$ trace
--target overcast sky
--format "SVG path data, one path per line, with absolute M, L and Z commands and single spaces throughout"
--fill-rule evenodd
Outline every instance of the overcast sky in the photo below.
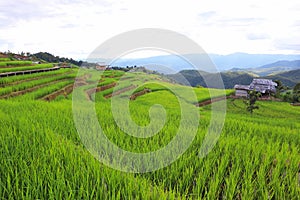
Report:
M 31 0 L 18 0 L 12 1 L 0 0 L 0 51 L 29 52 L 35 53 L 41 51 L 47 51 L 56 55 L 84 59 L 100 44 L 111 37 L 126 31 L 141 28 L 162 28 L 172 30 L 185 35 L 198 43 L 208 53 L 228 54 L 236 52 L 257 53 L 300 54 L 300 0 L 245 0 L 241 1 L 235 0 L 187 0 L 183 1 L 153 0 L 149 1 L 137 0 L 97 0 L 55 0 L 51 1 Z

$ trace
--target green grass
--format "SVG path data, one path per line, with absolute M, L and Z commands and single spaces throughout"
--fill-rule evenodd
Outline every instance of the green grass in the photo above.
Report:
M 145 83 L 141 86 L 135 89 L 133 93 L 136 93 L 141 91 L 147 88 L 151 90 L 151 92 L 164 91 L 172 92 L 173 89 L 175 91 L 188 102 L 193 104 L 221 96 L 227 95 L 225 96 L 227 96 L 233 93 L 235 91 L 228 89 L 230 90 L 225 90 L 225 91 L 217 89 L 200 88 L 196 88 L 190 89 L 189 87 L 185 86 L 180 86 L 176 84 L 167 83 L 163 83 L 158 81 L 156 81 L 152 83 Z M 125 81 L 119 86 L 120 89 L 126 87 L 130 85 L 140 85 L 142 81 L 135 81 L 130 79 Z M 105 90 L 102 94 L 103 95 L 107 94 Z M 149 94 L 144 94 L 147 95 L 151 95 Z M 113 91 L 112 89 L 111 92 Z
M 101 164 L 90 155 L 80 143 L 74 126 L 72 121 L 71 104 L 64 102 L 55 103 L 55 104 L 36 101 L 27 101 L 26 105 L 21 102 L 0 101 L 1 108 L 0 117 L 2 128 L 6 131 L 1 131 L 0 138 L 1 150 L 1 167 L 0 171 L 1 179 L 0 196 L 5 199 L 73 199 L 108 199 L 113 197 L 117 199 L 123 198 L 147 199 L 167 196 L 168 192 L 156 186 L 149 187 L 149 183 L 146 179 L 138 178 L 133 178 L 133 175 L 120 172 L 106 167 Z M 11 110 L 21 110 L 27 114 L 21 117 L 17 112 L 11 114 Z M 11 123 L 9 117 L 17 118 Z M 150 191 L 142 193 L 143 190 Z
M 31 70 L 40 69 L 49 68 L 53 67 L 53 64 L 36 64 L 38 65 L 28 66 L 17 67 L 7 68 L 0 68 L 0 73 L 13 72 L 22 71 Z
M 0 199 L 7 199 L 297 199 L 300 195 L 299 165 L 300 157 L 300 107 L 294 107 L 282 102 L 276 102 L 258 101 L 259 108 L 252 115 L 248 113 L 242 100 L 227 100 L 227 110 L 224 128 L 216 145 L 208 155 L 203 158 L 198 156 L 211 119 L 211 105 L 195 108 L 200 114 L 199 128 L 196 136 L 189 148 L 180 158 L 170 165 L 154 172 L 136 174 L 121 172 L 108 167 L 96 160 L 81 142 L 73 120 L 71 95 L 66 99 L 61 99 L 57 101 L 47 102 L 36 100 L 71 83 L 74 79 L 54 83 L 19 97 L 6 100 L 0 100 L 0 122 L 1 126 L 0 137 Z M 191 105 L 193 99 L 185 94 L 187 87 L 166 83 L 150 83 L 135 89 L 140 91 L 142 87 L 151 88 L 152 92 L 139 97 L 134 101 L 129 101 L 129 109 L 133 122 L 141 126 L 151 125 L 149 110 L 154 104 L 159 104 L 164 107 L 166 115 L 166 124 L 153 137 L 146 139 L 129 136 L 117 125 L 111 109 L 112 99 L 104 99 L 103 96 L 111 90 L 96 93 L 95 111 L 100 124 L 107 138 L 123 149 L 134 152 L 146 152 L 158 150 L 168 144 L 177 133 L 181 117 L 180 104 L 177 97 L 165 87 L 173 87 L 182 93 L 185 104 Z M 202 88 L 195 88 L 196 101 L 206 100 L 209 96 L 209 90 Z M 137 83 L 141 80 L 133 80 L 136 76 L 131 74 L 131 79 L 125 80 L 123 87 L 130 84 Z M 105 85 L 120 79 L 110 77 L 109 72 L 104 80 Z M 86 85 L 79 88 L 82 92 L 92 86 Z M 117 111 L 125 116 L 122 105 Z M 211 93 L 217 96 L 222 91 L 216 90 Z M 233 91 L 229 90 L 224 93 L 229 94 Z M 125 94 L 117 97 L 122 99 Z M 97 79 L 96 75 L 91 80 Z M 90 116 L 86 114 L 88 121 Z M 149 127 L 155 129 L 155 125 Z
M 0 79 L 0 86 L 5 87 L 7 87 L 8 85 L 12 85 L 21 82 L 21 81 L 26 82 L 36 79 L 39 79 L 51 76 L 54 76 L 62 74 L 72 73 L 76 73 L 76 70 L 72 69 L 62 69 L 58 70 L 52 71 L 37 73 L 31 74 L 27 74 L 20 76 L 18 76 L 4 77 Z
M 122 71 L 109 70 L 107 70 L 103 72 L 103 77 L 120 77 L 126 73 Z
M 30 81 L 21 83 L 16 85 L 8 86 L 9 87 L 0 88 L 0 96 L 3 95 L 9 94 L 10 93 L 19 91 L 28 89 L 36 86 L 41 85 L 48 83 L 65 79 L 74 79 L 76 76 L 76 74 L 74 73 L 72 74 L 60 74 L 46 78 L 41 77 L 40 79 Z M 71 80 L 73 81 L 75 80 Z
M 22 66 L 31 65 L 32 63 L 32 61 L 10 61 L 10 59 L 6 59 L 4 60 L 0 60 L 0 67 L 4 67 L 9 66 L 14 67 L 18 66 Z
M 0 58 L 0 62 L 6 61 L 10 61 L 12 59 L 8 58 Z M 1 67 L 1 63 L 0 65 Z
M 53 84 L 48 85 L 47 87 L 43 87 L 36 90 L 32 92 L 29 92 L 21 96 L 14 98 L 14 100 L 22 101 L 27 100 L 33 100 L 41 98 L 58 90 L 64 87 L 73 83 L 74 83 L 74 80 L 70 80 L 71 79 L 67 80 L 62 80 Z

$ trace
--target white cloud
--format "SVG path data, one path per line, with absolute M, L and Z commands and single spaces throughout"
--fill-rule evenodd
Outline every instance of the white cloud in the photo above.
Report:
M 224 54 L 236 52 L 261 53 L 300 53 L 297 45 L 299 29 L 299 11 L 300 5 L 297 0 L 282 1 L 276 0 L 271 2 L 254 0 L 240 1 L 235 0 L 221 1 L 214 0 L 206 1 L 189 0 L 185 1 L 163 1 L 117 0 L 109 1 L 85 0 L 70 1 L 72 0 L 54 1 L 23 0 L 19 1 L 0 1 L 0 51 L 29 51 L 33 52 L 46 51 L 62 56 L 80 58 L 86 58 L 90 52 L 104 41 L 117 34 L 137 28 L 166 28 L 184 34 L 197 42 L 209 53 L 220 53 Z

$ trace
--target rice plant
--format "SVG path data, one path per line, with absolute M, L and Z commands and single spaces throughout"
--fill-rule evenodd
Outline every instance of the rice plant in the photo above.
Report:
M 225 123 L 220 137 L 216 145 L 210 153 L 203 158 L 199 158 L 199 152 L 210 122 L 211 116 L 210 105 L 198 108 L 200 115 L 199 127 L 195 138 L 185 153 L 170 165 L 153 172 L 137 174 L 121 172 L 108 167 L 95 159 L 83 144 L 77 132 L 73 118 L 71 97 L 57 101 L 45 102 L 38 99 L 63 87 L 73 82 L 75 77 L 57 82 L 49 77 L 15 85 L 24 86 L 28 89 L 41 81 L 50 81 L 49 85 L 23 95 L 5 100 L 0 100 L 0 149 L 1 153 L 0 166 L 0 199 L 7 199 L 297 199 L 300 195 L 300 134 L 300 107 L 294 107 L 282 102 L 257 102 L 261 108 L 249 116 L 242 100 L 227 100 L 227 110 Z M 162 148 L 170 142 L 177 132 L 181 118 L 180 105 L 175 95 L 162 85 L 167 84 L 184 92 L 186 87 L 169 83 L 160 84 L 158 83 L 141 86 L 151 88 L 152 92 L 142 95 L 129 103 L 129 108 L 133 122 L 141 126 L 147 126 L 151 121 L 149 110 L 153 104 L 159 104 L 163 106 L 166 112 L 167 120 L 163 127 L 157 134 L 150 138 L 137 138 L 130 136 L 117 125 L 111 109 L 111 99 L 106 99 L 102 97 L 113 89 L 97 93 L 95 99 L 95 108 L 97 119 L 108 139 L 125 150 L 135 152 L 145 152 L 154 151 Z M 198 101 L 204 101 L 210 96 L 206 88 L 194 88 Z M 103 79 L 106 84 L 120 80 L 120 76 L 111 78 L 112 74 L 108 74 Z M 89 84 L 79 88 L 83 91 L 90 89 Z M 136 74 L 132 73 L 129 82 L 133 83 Z M 187 103 L 192 104 L 191 99 L 186 99 Z M 229 94 L 233 91 L 229 90 L 225 94 Z

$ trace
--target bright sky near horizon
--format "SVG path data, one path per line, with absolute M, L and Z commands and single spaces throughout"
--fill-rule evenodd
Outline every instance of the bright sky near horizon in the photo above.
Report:
M 33 52 L 46 51 L 58 56 L 72 57 L 76 59 L 84 59 L 99 45 L 106 40 L 120 33 L 140 28 L 165 28 L 183 34 L 198 43 L 207 53 L 228 54 L 236 52 L 255 53 L 290 54 L 300 54 L 300 0 L 280 0 L 246 0 L 242 1 L 234 0 L 221 1 L 217 0 L 188 0 L 182 1 L 170 0 L 153 0 L 149 1 L 137 0 L 57 0 L 50 1 L 32 0 L 20 0 L 12 1 L 0 0 L 0 51 L 25 52 Z

